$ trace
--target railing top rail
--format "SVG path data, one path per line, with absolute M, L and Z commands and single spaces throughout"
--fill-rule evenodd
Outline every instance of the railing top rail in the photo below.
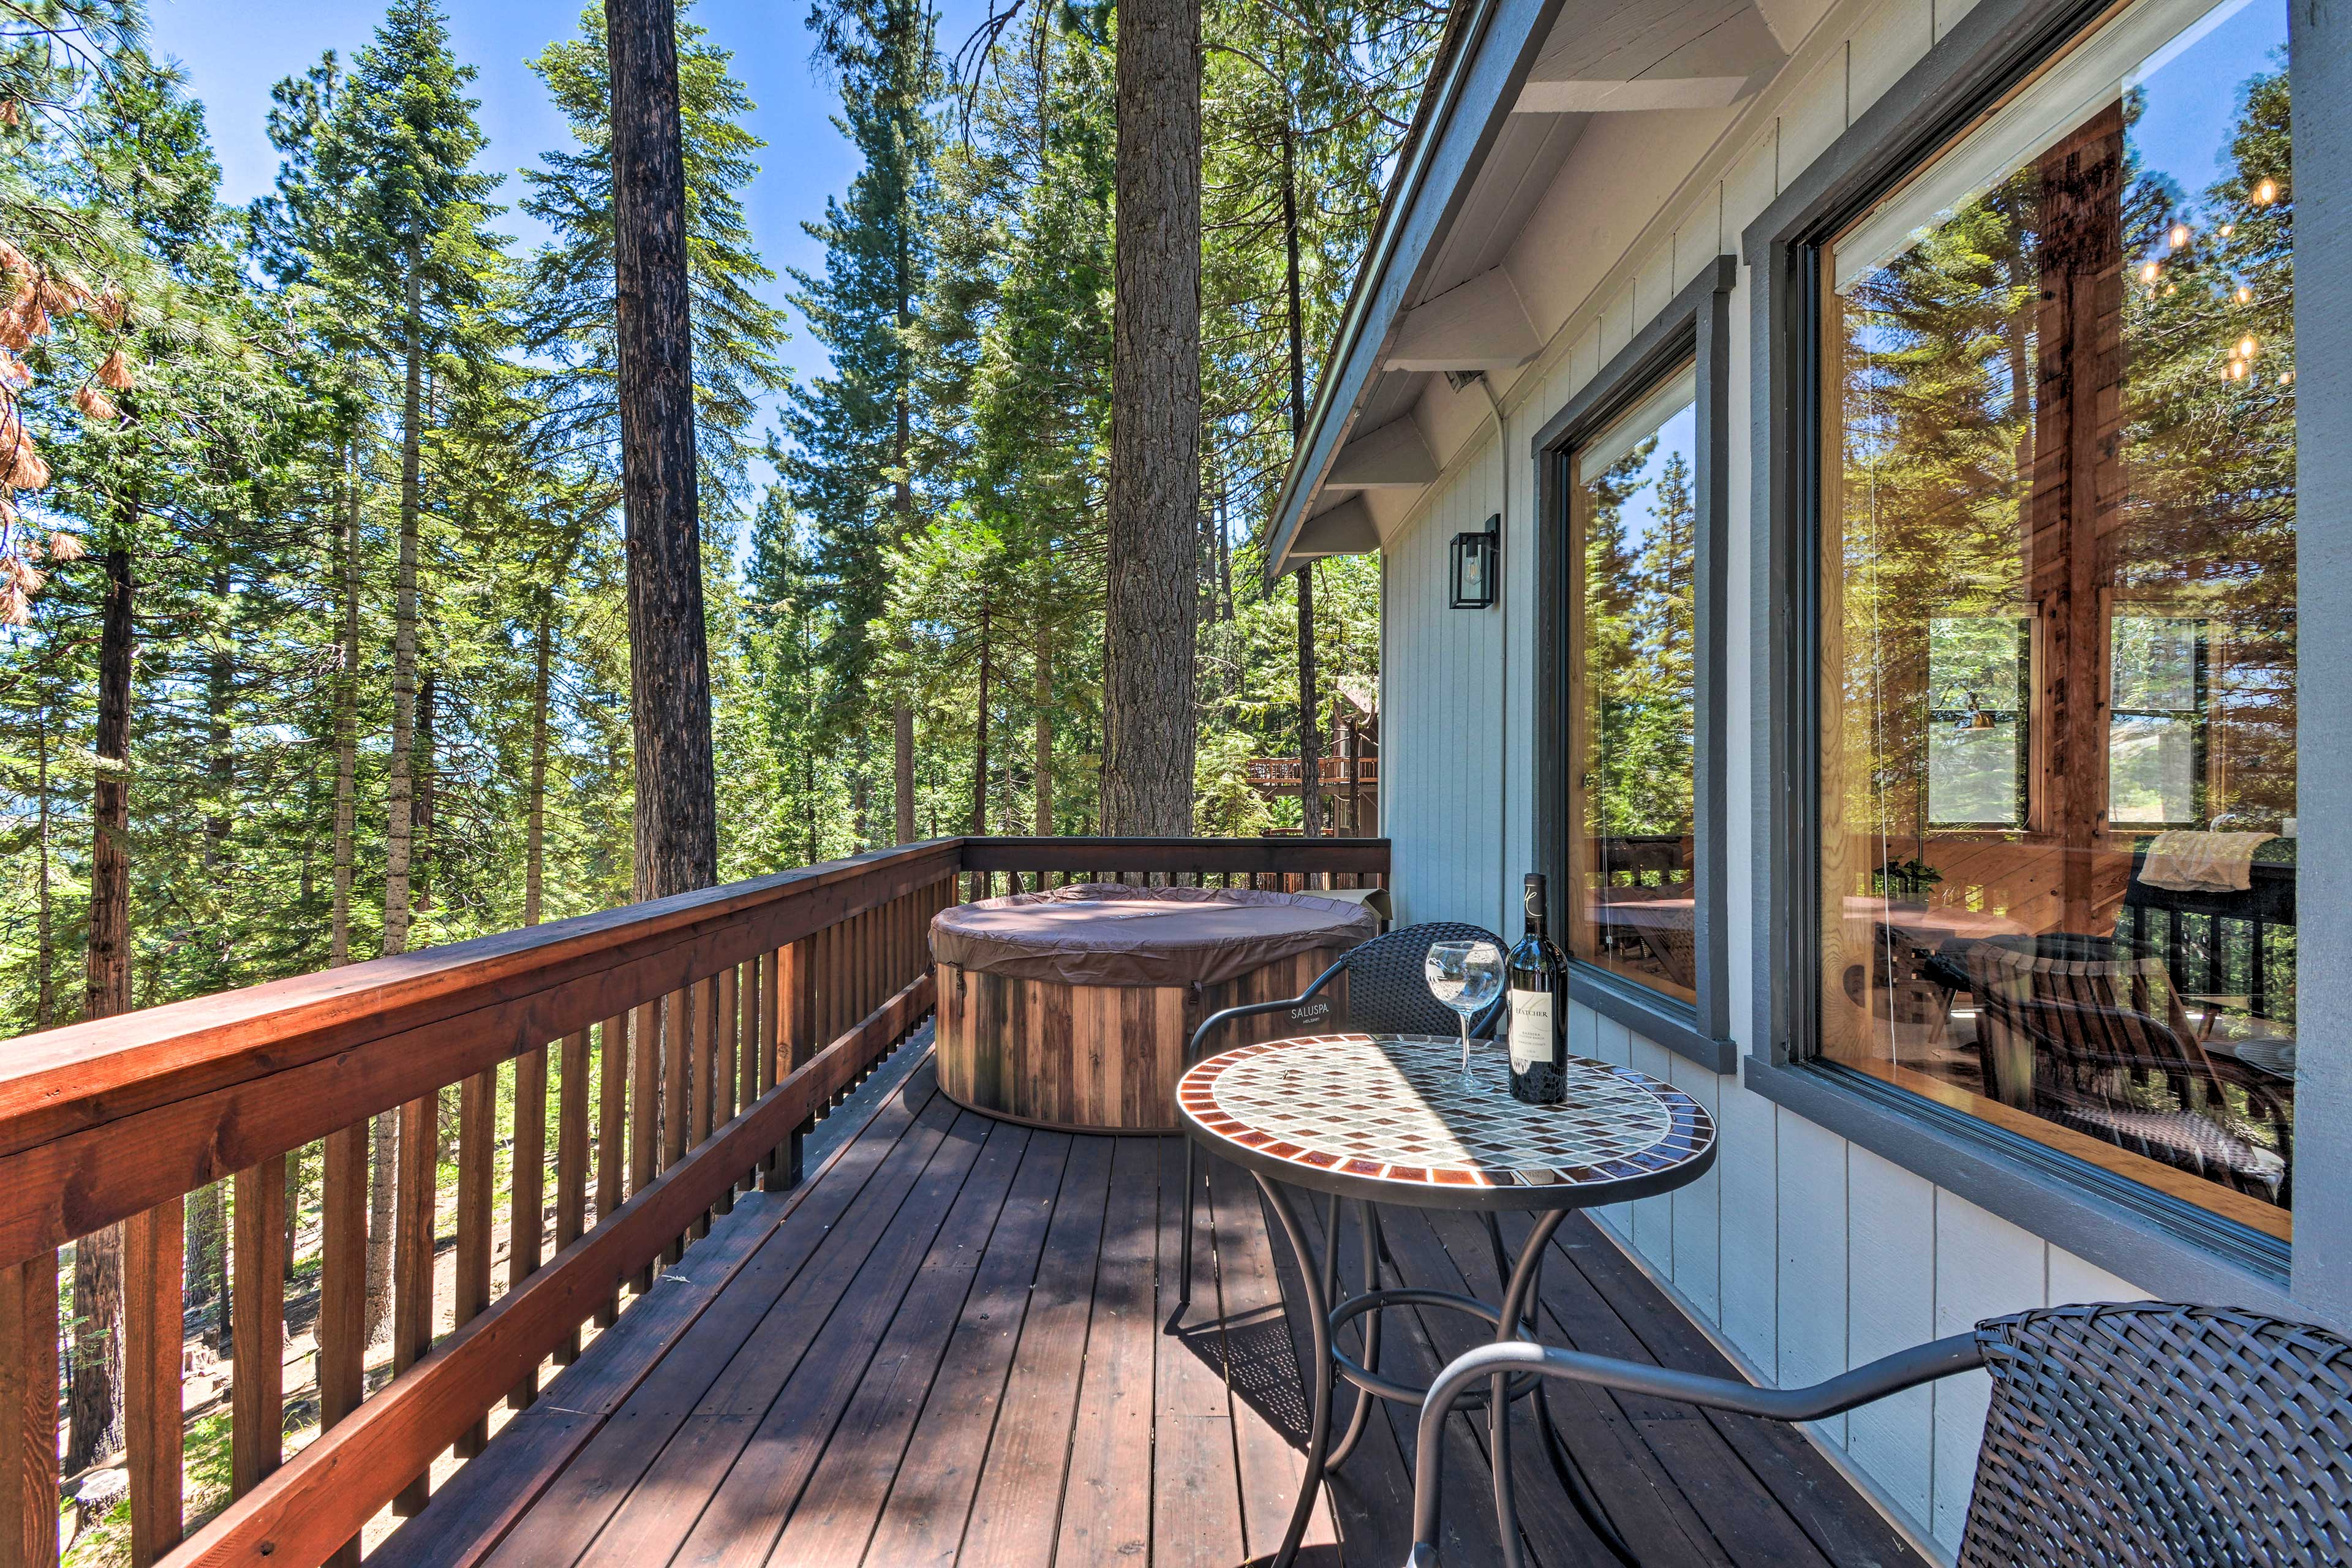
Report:
M 958 868 L 960 840 L 946 838 L 891 848 L 727 885 L 158 1006 L 0 1043 L 0 1154 L 139 1107 L 122 1099 L 134 1091 L 139 1104 L 171 1099 L 416 1028 L 422 1024 L 515 998 L 646 950 L 668 946 L 766 909 L 811 899 L 887 872 L 926 868 L 942 877 Z
M 1391 858 L 1388 838 L 1339 838 L 1288 837 L 1209 838 L 1158 837 L 966 837 L 962 849 L 964 868 L 976 871 L 1094 869 L 1175 873 L 1200 870 L 1240 872 L 1387 871 Z

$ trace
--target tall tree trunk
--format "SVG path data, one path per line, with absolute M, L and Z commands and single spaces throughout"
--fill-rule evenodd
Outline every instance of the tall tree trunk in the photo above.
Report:
M 301 1212 L 305 1146 L 298 1145 L 288 1152 L 286 1159 L 282 1260 L 284 1279 L 290 1283 L 296 1277 L 297 1247 Z
M 903 359 L 905 336 L 912 321 L 913 279 L 908 236 L 908 215 L 902 213 L 896 226 L 897 323 L 899 334 L 901 362 L 896 364 L 894 463 L 897 472 L 894 492 L 897 540 L 902 543 L 909 537 L 913 527 L 911 481 L 908 462 L 911 416 L 908 379 Z M 894 825 L 897 843 L 905 844 L 915 838 L 913 741 L 913 713 L 902 692 L 893 704 L 894 763 Z
M 988 833 L 986 810 L 989 764 L 990 698 L 992 674 L 992 605 L 984 598 L 981 607 L 978 645 L 980 662 L 976 710 L 975 753 L 972 790 L 971 834 L 983 837 Z
M 232 650 L 225 626 L 208 647 L 205 694 L 207 726 L 207 793 L 203 853 L 206 894 L 215 903 L 211 988 L 225 989 L 230 983 L 231 949 L 228 921 L 216 916 L 225 911 L 229 870 L 230 805 L 235 786 L 230 714 L 234 676 Z M 186 1265 L 184 1275 L 194 1302 L 213 1307 L 204 1337 L 216 1352 L 226 1345 L 231 1329 L 227 1240 L 224 1184 L 215 1181 L 191 1194 L 187 1212 Z M 233 583 L 226 562 L 215 563 L 210 586 L 213 597 L 226 615 Z
M 417 249 L 412 242 L 407 259 L 401 489 L 398 531 L 394 651 L 392 746 L 388 762 L 385 911 L 383 951 L 387 956 L 405 952 L 412 918 L 411 864 L 415 825 L 413 776 L 417 666 L 417 577 L 421 473 L 422 365 L 421 282 Z M 388 1330 L 393 1290 L 392 1267 L 396 1195 L 397 1110 L 379 1113 L 374 1125 L 366 1279 L 365 1324 L 371 1342 Z
M 437 784 L 437 750 L 436 743 L 437 681 L 433 672 L 421 672 L 417 684 L 416 714 L 412 756 L 413 795 L 411 867 L 411 900 L 414 910 L 425 911 L 433 907 L 431 875 L 433 869 Z M 417 662 L 421 668 L 427 660 L 420 637 Z
M 361 499 L 357 438 L 347 443 L 345 503 L 339 543 L 341 619 L 338 668 L 334 695 L 334 740 L 336 773 L 331 944 L 331 966 L 341 966 L 350 962 L 351 898 L 353 879 L 356 804 L 356 737 L 358 681 Z
M 1301 769 L 1302 836 L 1314 837 L 1321 832 L 1319 774 L 1319 719 L 1317 703 L 1312 567 L 1309 562 L 1297 569 L 1298 716 L 1297 731 Z M 1295 139 L 1286 102 L 1282 137 L 1282 205 L 1286 247 L 1288 340 L 1290 432 L 1295 451 L 1304 431 L 1306 409 Z
M 1319 752 L 1320 742 L 1317 688 L 1312 563 L 1302 563 L 1297 571 L 1298 689 L 1297 708 L 1297 732 L 1301 770 L 1302 833 L 1309 837 L 1320 834 Z
M 417 670 L 417 584 L 420 498 L 422 358 L 420 258 L 413 240 L 406 258 L 401 490 L 399 510 L 394 651 L 392 743 L 388 763 L 386 878 L 383 951 L 387 956 L 405 952 L 412 918 L 412 856 L 415 825 L 413 773 Z
M 627 524 L 637 897 L 648 899 L 709 886 L 717 879 L 717 839 L 709 679 L 700 565 L 682 143 L 673 0 L 605 0 L 610 79 L 618 368 L 624 495 Z
M 48 728 L 50 707 L 46 682 L 36 727 L 37 778 L 37 971 L 36 1028 L 48 1028 L 56 1023 L 55 942 L 50 856 L 50 784 L 48 767 Z
M 1051 637 L 1041 634 L 1035 659 L 1033 727 L 1034 795 L 1034 833 L 1041 837 L 1055 835 L 1053 791 L 1052 651 Z
M 541 921 L 544 869 L 544 808 L 549 736 L 550 673 L 552 635 L 552 606 L 543 596 L 537 607 L 537 625 L 535 630 L 529 795 L 527 813 L 524 925 L 535 925 Z
M 135 647 L 134 585 L 129 542 L 138 521 L 139 502 L 128 496 L 118 504 L 119 542 L 103 554 L 105 590 L 99 661 L 99 700 L 94 748 L 96 771 L 84 1017 L 112 1017 L 131 1010 L 128 822 L 129 751 Z M 123 1354 L 121 1331 L 123 1293 L 121 1232 L 119 1224 L 83 1237 L 75 1247 L 73 1376 L 68 1405 L 68 1472 L 78 1471 L 120 1447 L 123 1434 Z
M 217 906 L 226 905 L 226 887 L 229 872 L 229 840 L 232 828 L 231 805 L 235 786 L 233 736 L 230 715 L 234 679 L 233 650 L 225 627 L 207 650 L 205 694 L 207 733 L 207 799 L 204 827 L 203 860 L 208 894 Z M 215 943 L 213 984 L 216 989 L 227 985 L 231 950 L 226 921 L 211 937 Z M 212 596 L 226 608 L 233 586 L 226 563 L 215 564 L 211 584 Z
M 396 1108 L 376 1114 L 371 1131 L 370 1184 L 364 1287 L 363 1332 L 365 1342 L 372 1345 L 385 1340 L 391 1331 L 393 1284 L 392 1267 L 396 1213 L 398 1112 Z
M 1221 482 L 1216 503 L 1217 556 L 1220 598 L 1220 619 L 1227 624 L 1233 622 L 1234 612 L 1230 541 L 1229 493 Z
M 1116 67 L 1116 237 L 1112 425 L 1108 500 L 1109 576 L 1106 624 L 1104 831 L 1111 835 L 1188 835 L 1192 829 L 1195 740 L 1195 593 L 1200 447 L 1200 0 L 1128 0 L 1118 16 Z

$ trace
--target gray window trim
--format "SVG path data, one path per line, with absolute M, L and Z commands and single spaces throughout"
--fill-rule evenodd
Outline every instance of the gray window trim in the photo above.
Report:
M 1812 543 L 1819 418 L 1813 323 L 1819 242 L 2107 8 L 2105 0 L 1982 0 L 1788 186 L 1741 237 L 1750 283 L 1751 606 L 1753 942 L 1745 1082 L 1759 1093 L 2149 1289 L 2184 1300 L 2229 1300 L 2352 1325 L 2352 1051 L 2315 1051 L 2298 1083 L 2298 1184 L 2291 1293 L 2281 1291 L 2271 1239 L 2233 1226 L 2218 1236 L 2204 1211 L 2115 1194 L 2091 1168 L 2021 1146 L 1853 1073 L 1801 1062 L 1816 1034 L 1815 735 L 1819 732 L 1811 661 L 1818 595 Z M 2298 279 L 2298 455 L 2304 660 L 2299 814 L 2308 826 L 2299 858 L 2308 866 L 2352 866 L 2352 737 L 2326 730 L 2352 696 L 2352 16 L 2290 0 L 2290 71 L 2297 115 Z M 2300 1005 L 2305 1032 L 2336 1041 L 2352 1032 L 2352 920 L 2333 919 L 2315 900 L 2347 879 L 2315 874 L 2304 879 L 2300 929 L 2312 944 Z
M 1696 368 L 1694 598 L 1696 726 L 1694 741 L 1696 1004 L 1686 1005 L 1632 984 L 1595 966 L 1570 960 L 1570 997 L 1719 1075 L 1734 1071 L 1738 1058 L 1729 1024 L 1729 968 L 1726 893 L 1726 655 L 1724 531 L 1728 523 L 1730 297 L 1738 282 L 1738 258 L 1724 255 L 1702 270 L 1534 436 L 1530 447 L 1538 477 L 1536 540 L 1538 673 L 1536 854 L 1559 898 L 1574 896 L 1569 876 L 1564 767 L 1570 672 L 1561 653 L 1574 588 L 1572 553 L 1563 549 L 1569 453 L 1683 361 L 1691 358 Z

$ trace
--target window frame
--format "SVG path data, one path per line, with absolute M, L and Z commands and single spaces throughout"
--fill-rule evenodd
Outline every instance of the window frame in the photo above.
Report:
M 2005 95 L 2121 5 L 2116 0 L 1979 0 L 1818 155 L 1792 174 L 1740 237 L 1748 303 L 1749 558 L 1748 637 L 1753 840 L 1744 1087 L 2161 1298 L 2234 1305 L 2321 1321 L 2352 1321 L 2352 1204 L 2311 1200 L 2352 1173 L 2352 1074 L 2315 1073 L 2298 1084 L 2299 1209 L 2292 1245 L 1839 1067 L 1807 1059 L 1818 1038 L 1819 690 L 1812 662 L 1818 644 L 1822 248 L 1831 237 L 1927 162 Z M 2302 114 L 2295 173 L 2305 199 L 2339 200 L 2352 186 L 2352 58 L 2344 26 L 2290 5 L 2289 81 Z M 2352 560 L 2299 563 L 2306 713 L 2352 691 Z M 2352 372 L 2328 371 L 2297 398 L 2299 491 L 2315 497 L 2352 479 Z M 2308 859 L 2331 847 L 2352 855 L 2352 819 L 2332 827 L 2320 814 L 2352 807 L 2352 794 L 2332 773 L 2352 759 L 2352 741 L 2305 724 L 2300 733 L 2299 806 Z M 2352 962 L 2307 982 L 2299 1004 L 2311 1029 L 2352 1026 Z M 2352 289 L 2352 260 L 2324 252 L 2297 266 L 2301 290 L 2340 316 Z M 2298 346 L 2307 361 L 2352 343 L 2352 322 L 2297 300 Z M 2303 913 L 2312 956 L 2352 955 L 2352 926 L 2317 897 Z
M 1573 454 L 1688 363 L 1696 366 L 1693 581 L 1694 696 L 1693 886 L 1696 999 L 1688 1004 L 1571 956 L 1567 968 L 1570 998 L 1717 1074 L 1737 1070 L 1738 1052 L 1730 1029 L 1727 879 L 1725 532 L 1729 516 L 1730 300 L 1739 277 L 1737 258 L 1721 255 L 1707 265 L 1530 439 L 1537 477 L 1538 675 L 1536 856 L 1552 889 L 1556 926 L 1566 931 L 1562 900 L 1573 894 L 1569 847 L 1573 831 L 1567 765 L 1575 673 L 1569 654 L 1579 590 L 1577 552 L 1570 551 Z

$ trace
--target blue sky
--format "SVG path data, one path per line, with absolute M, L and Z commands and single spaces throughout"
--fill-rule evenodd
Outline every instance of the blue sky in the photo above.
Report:
M 747 210 L 762 258 L 779 274 L 770 296 L 782 302 L 788 265 L 820 270 L 823 249 L 801 231 L 801 221 L 821 216 L 826 197 L 843 191 L 857 168 L 854 151 L 830 122 L 838 99 L 810 69 L 812 40 L 803 26 L 807 0 L 700 0 L 688 14 L 719 46 L 735 51 L 735 71 L 758 106 L 750 127 L 767 142 L 761 174 L 747 195 Z M 151 0 L 152 40 L 158 52 L 181 63 L 203 102 L 224 173 L 223 199 L 239 205 L 270 190 L 278 162 L 265 132 L 270 89 L 278 79 L 303 72 L 329 47 L 346 59 L 370 38 L 383 11 L 382 0 Z M 499 199 L 511 207 L 520 195 L 516 173 L 549 148 L 568 144 L 564 125 L 525 61 L 553 39 L 576 36 L 582 7 L 575 0 L 446 0 L 457 56 L 480 71 L 472 89 L 489 143 L 482 166 L 509 176 Z M 951 55 L 985 8 L 974 0 L 947 0 L 940 29 L 941 49 Z M 796 321 L 783 357 L 801 374 L 823 369 L 825 356 Z M 527 247 L 543 237 L 537 225 L 511 210 L 499 226 Z

